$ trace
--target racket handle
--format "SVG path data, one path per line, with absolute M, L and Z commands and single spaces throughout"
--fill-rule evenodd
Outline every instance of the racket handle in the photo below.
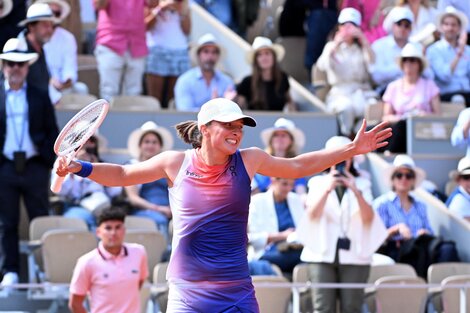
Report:
M 55 193 L 59 193 L 61 189 L 65 176 L 58 176 L 57 174 L 53 173 L 51 180 L 51 188 L 50 186 L 51 191 Z

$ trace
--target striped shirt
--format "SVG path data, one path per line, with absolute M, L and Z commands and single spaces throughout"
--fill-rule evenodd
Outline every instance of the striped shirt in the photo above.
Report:
M 418 237 L 418 231 L 421 229 L 426 229 L 431 235 L 433 232 L 429 222 L 426 209 L 426 205 L 422 202 L 416 199 L 413 195 L 409 194 L 413 204 L 407 213 L 401 206 L 400 200 L 397 194 L 393 192 L 389 192 L 379 197 L 374 201 L 373 206 L 377 213 L 379 214 L 387 229 L 397 224 L 402 223 L 406 224 L 410 230 L 413 237 Z M 392 236 L 392 240 L 401 240 L 404 238 L 399 234 Z

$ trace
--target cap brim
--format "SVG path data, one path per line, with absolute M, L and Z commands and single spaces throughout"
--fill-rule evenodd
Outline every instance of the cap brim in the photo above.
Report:
M 0 54 L 0 60 L 3 60 L 15 62 L 28 62 L 30 65 L 34 63 L 38 58 L 38 54 L 36 53 L 29 53 L 9 52 L 11 53 L 6 53 Z
M 458 175 L 462 176 L 463 175 L 470 175 L 470 169 L 466 169 L 460 172 L 458 172 Z
M 245 126 L 256 127 L 257 123 L 255 119 L 249 116 L 241 114 L 233 113 L 230 114 L 227 114 L 218 116 L 218 117 L 213 119 L 214 121 L 223 122 L 230 122 L 242 119 Z

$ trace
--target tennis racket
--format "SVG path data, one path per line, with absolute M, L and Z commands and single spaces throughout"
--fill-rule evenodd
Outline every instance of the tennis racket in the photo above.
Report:
M 99 99 L 89 104 L 78 112 L 63 128 L 57 138 L 54 145 L 54 151 L 58 157 L 65 157 L 67 166 L 70 163 L 80 149 L 96 131 L 103 121 L 109 109 L 109 103 L 103 99 Z M 56 170 L 58 162 L 56 161 L 54 168 L 51 184 L 51 190 L 55 193 L 59 192 L 65 177 L 61 177 L 56 174 Z

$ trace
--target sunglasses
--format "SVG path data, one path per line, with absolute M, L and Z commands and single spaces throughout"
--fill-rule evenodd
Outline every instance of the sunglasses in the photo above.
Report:
M 406 21 L 400 21 L 394 24 L 398 25 L 396 26 L 402 27 L 407 29 L 411 29 L 412 26 L 410 22 Z
M 19 66 L 17 67 L 22 67 L 28 63 L 26 62 L 21 62 L 9 61 L 5 61 L 5 64 L 10 67 Z
M 468 175 L 460 175 L 459 178 L 463 180 L 470 180 L 470 174 Z
M 414 179 L 415 178 L 415 174 L 411 172 L 405 173 L 398 172 L 393 175 L 393 178 L 402 179 L 404 177 L 408 180 Z
M 421 61 L 417 58 L 411 57 L 404 57 L 403 59 L 402 57 L 402 62 L 405 62 L 403 63 L 408 62 L 413 63 Z

